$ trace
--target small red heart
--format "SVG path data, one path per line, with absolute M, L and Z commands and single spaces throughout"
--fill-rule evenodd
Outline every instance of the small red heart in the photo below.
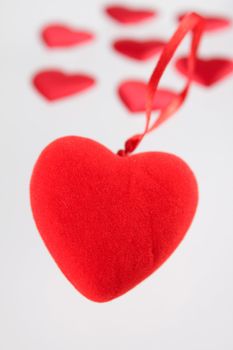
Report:
M 124 55 L 134 59 L 144 61 L 154 57 L 157 54 L 164 48 L 165 44 L 165 42 L 161 40 L 145 40 L 125 39 L 118 39 L 120 40 L 116 40 L 113 44 L 113 48 L 118 52 Z
M 123 157 L 114 154 L 99 143 L 80 137 L 72 136 L 58 139 L 45 148 L 35 165 L 31 180 L 30 191 L 32 210 L 37 227 L 48 249 L 61 270 L 72 284 L 89 299 L 100 302 L 108 301 L 125 293 L 151 274 L 168 258 L 180 243 L 192 221 L 196 209 L 198 197 L 196 180 L 192 172 L 184 162 L 174 155 L 158 152 L 152 152 Z
M 125 25 L 130 24 L 136 24 L 140 22 L 142 22 L 151 18 L 155 17 L 157 13 L 153 10 L 143 9 L 138 9 L 126 7 L 126 6 L 115 5 L 113 6 L 107 6 L 105 10 L 108 15 L 118 22 Z
M 77 30 L 62 24 L 52 24 L 50 25 L 49 25 L 43 29 L 41 35 L 43 40 L 46 44 L 48 46 L 52 48 L 57 47 L 69 47 L 81 44 L 91 40 L 95 37 L 94 36 L 91 32 Z
M 129 110 L 134 113 L 139 112 L 144 112 L 146 108 L 146 90 L 147 84 L 141 81 L 129 80 L 121 83 L 118 89 L 119 96 Z M 176 93 L 170 90 L 166 89 L 159 89 L 156 93 L 154 98 L 152 110 L 160 110 L 165 108 L 175 97 Z
M 195 71 L 194 70 L 193 80 L 202 85 L 208 87 L 213 85 L 222 80 L 228 76 L 233 73 L 233 60 L 221 58 L 202 59 L 198 58 L 196 62 Z M 175 65 L 179 72 L 186 76 L 187 76 L 188 72 L 187 61 L 188 63 L 187 57 L 182 57 L 177 60 Z
M 41 71 L 35 75 L 33 79 L 33 83 L 35 87 L 39 92 L 41 94 L 47 99 L 51 101 L 57 100 L 62 98 L 76 94 L 81 92 L 89 88 L 95 84 L 95 79 L 89 76 L 81 74 L 68 74 L 58 70 L 44 70 L 46 71 Z
M 204 31 L 209 32 L 223 29 L 229 27 L 231 24 L 231 20 L 227 18 L 216 16 L 210 16 L 202 15 L 202 16 L 204 19 Z M 181 21 L 188 12 L 187 13 L 183 13 L 178 16 L 178 20 Z

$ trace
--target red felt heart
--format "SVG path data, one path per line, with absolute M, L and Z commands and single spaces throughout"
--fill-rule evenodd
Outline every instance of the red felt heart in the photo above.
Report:
M 202 15 L 204 19 L 204 31 L 209 32 L 223 29 L 230 26 L 231 24 L 231 20 L 227 18 L 216 16 L 212 16 Z M 187 13 L 183 13 L 178 16 L 178 20 L 181 21 L 185 16 L 188 12 Z
M 142 22 L 151 18 L 155 17 L 157 13 L 153 10 L 144 9 L 140 9 L 130 8 L 125 6 L 115 5 L 110 5 L 112 6 L 107 6 L 105 10 L 107 14 L 111 16 L 113 19 L 122 24 L 136 24 L 140 22 Z
M 160 52 L 164 48 L 165 44 L 165 42 L 160 40 L 146 40 L 124 39 L 119 39 L 121 40 L 116 40 L 113 44 L 114 49 L 118 52 L 131 58 L 138 60 L 144 61 L 149 59 L 153 57 Z
M 103 146 L 91 140 L 79 137 L 71 136 L 58 139 L 45 148 L 36 163 L 32 176 L 30 190 L 32 211 L 39 231 L 48 249 L 58 265 L 68 279 L 83 295 L 92 300 L 100 302 L 108 301 L 121 295 L 131 289 L 157 269 L 171 254 L 182 240 L 192 220 L 196 209 L 198 195 L 195 177 L 187 165 L 179 158 L 170 154 L 158 152 L 143 153 L 131 156 L 123 157 L 114 154 Z
M 43 29 L 41 35 L 43 40 L 46 44 L 48 46 L 52 48 L 57 47 L 69 47 L 81 44 L 91 40 L 95 37 L 94 36 L 91 32 L 77 30 L 67 26 L 60 24 L 53 24 L 49 25 Z
M 76 94 L 81 92 L 89 88 L 95 84 L 95 79 L 89 76 L 81 74 L 68 74 L 61 71 L 55 70 L 44 70 L 46 71 L 41 71 L 35 75 L 33 79 L 33 83 L 35 87 L 39 92 L 41 94 L 47 99 L 51 101 L 57 100 L 62 98 Z
M 228 76 L 233 73 L 233 60 L 221 58 L 202 59 L 198 58 L 196 62 L 195 70 L 193 76 L 193 80 L 202 85 L 208 87 L 213 85 L 222 80 Z M 187 57 L 182 57 L 177 60 L 175 65 L 179 72 L 186 76 L 188 75 L 188 67 L 187 63 L 188 63 Z
M 146 107 L 146 92 L 147 84 L 141 81 L 130 80 L 124 82 L 119 85 L 118 92 L 120 97 L 128 109 L 133 113 L 145 111 Z M 164 109 L 167 105 L 171 103 L 172 99 L 175 99 L 176 93 L 170 90 L 166 89 L 159 89 L 156 93 L 154 98 L 152 110 L 159 110 Z

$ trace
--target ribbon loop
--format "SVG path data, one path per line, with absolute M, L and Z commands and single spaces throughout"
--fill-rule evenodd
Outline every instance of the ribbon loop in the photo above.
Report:
M 184 102 L 188 94 L 191 84 L 195 67 L 195 64 L 197 56 L 197 52 L 204 27 L 204 19 L 196 13 L 189 13 L 183 18 L 175 32 L 164 48 L 157 64 L 151 76 L 147 85 L 146 114 L 146 125 L 143 133 L 134 136 L 128 139 L 125 143 L 125 149 L 118 152 L 118 155 L 124 156 L 128 155 L 134 151 L 142 140 L 144 136 L 155 129 L 163 123 L 179 109 Z M 160 81 L 167 66 L 184 38 L 191 30 L 192 34 L 192 38 L 190 51 L 188 59 L 188 72 L 187 81 L 182 91 L 176 95 L 169 105 L 162 110 L 160 112 L 158 117 L 152 125 L 150 125 L 153 102 L 154 97 Z

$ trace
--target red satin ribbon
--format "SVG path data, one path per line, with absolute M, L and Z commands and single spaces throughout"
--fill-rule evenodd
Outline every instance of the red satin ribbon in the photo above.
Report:
M 130 154 L 135 150 L 146 134 L 155 129 L 170 117 L 180 108 L 188 94 L 191 84 L 197 56 L 197 52 L 200 40 L 203 33 L 204 25 L 204 19 L 196 13 L 189 13 L 183 18 L 174 34 L 164 48 L 156 67 L 153 72 L 147 85 L 146 119 L 146 125 L 143 133 L 135 135 L 128 139 L 125 143 L 125 149 L 118 151 L 118 155 L 123 156 Z M 160 111 L 160 114 L 154 123 L 150 125 L 153 101 L 159 82 L 166 68 L 180 44 L 190 30 L 192 33 L 192 38 L 190 51 L 188 59 L 188 73 L 186 85 L 183 89 L 171 102 L 167 107 Z

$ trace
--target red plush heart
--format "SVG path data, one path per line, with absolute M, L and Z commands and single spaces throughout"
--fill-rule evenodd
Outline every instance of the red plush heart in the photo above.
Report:
M 74 46 L 91 40 L 95 37 L 94 36 L 91 32 L 77 30 L 61 24 L 51 24 L 43 29 L 41 35 L 43 40 L 46 44 L 48 46 L 52 48 L 57 47 L 69 47 Z
M 136 24 L 140 22 L 142 22 L 151 18 L 155 17 L 156 13 L 155 11 L 146 9 L 139 9 L 131 8 L 124 6 L 117 5 L 107 6 L 105 10 L 107 14 L 111 16 L 113 19 L 122 24 Z
M 89 88 L 95 84 L 95 80 L 91 77 L 86 75 L 80 74 L 69 74 L 56 70 L 44 70 L 46 71 L 41 71 L 35 75 L 33 79 L 33 83 L 35 87 L 39 92 L 41 94 L 48 100 L 53 101 L 59 99 L 79 93 Z
M 231 24 L 231 20 L 227 18 L 216 16 L 210 16 L 202 15 L 204 19 L 204 31 L 209 32 L 223 29 L 230 26 Z M 178 20 L 181 21 L 185 16 L 188 12 L 187 13 L 183 13 L 178 16 Z
M 85 138 L 71 136 L 58 139 L 44 149 L 36 163 L 32 176 L 30 190 L 32 211 L 39 231 L 48 249 L 58 265 L 68 279 L 83 295 L 92 300 L 100 302 L 108 301 L 121 295 L 132 288 L 156 270 L 171 254 L 181 241 L 190 225 L 196 209 L 198 196 L 195 177 L 187 165 L 179 158 L 170 154 L 158 152 L 143 153 L 131 156 L 121 157 L 113 153 L 100 144 Z
M 147 84 L 141 81 L 130 80 L 124 82 L 119 85 L 118 92 L 120 97 L 128 109 L 133 113 L 137 112 L 141 112 L 145 111 L 146 107 L 146 92 Z M 165 108 L 175 97 L 176 93 L 170 90 L 166 89 L 160 89 L 156 92 L 153 103 L 152 110 L 160 110 Z
M 195 70 L 193 76 L 193 80 L 202 85 L 208 87 L 213 85 L 222 80 L 228 76 L 233 73 L 233 60 L 221 58 L 202 59 L 198 58 L 196 62 Z M 183 75 L 188 76 L 188 67 L 187 63 L 188 61 L 187 57 L 181 57 L 176 62 L 176 67 Z
M 153 57 L 160 52 L 164 48 L 165 44 L 165 42 L 160 40 L 144 40 L 124 39 L 119 39 L 121 40 L 116 40 L 113 44 L 114 49 L 120 53 L 134 59 L 143 61 L 147 60 Z

